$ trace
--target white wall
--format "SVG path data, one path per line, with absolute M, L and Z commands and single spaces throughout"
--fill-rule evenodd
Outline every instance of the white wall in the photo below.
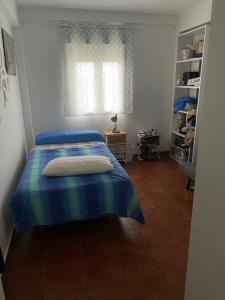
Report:
M 211 17 L 212 1 L 213 0 L 206 0 L 206 1 L 196 6 L 195 6 L 191 9 L 184 12 L 180 17 L 179 25 L 178 27 L 178 31 L 184 31 L 197 26 L 210 22 Z
M 10 195 L 14 188 L 22 167 L 25 160 L 25 140 L 23 120 L 20 99 L 20 95 L 18 83 L 18 77 L 10 76 L 10 87 L 8 97 L 8 101 L 2 117 L 2 121 L 0 125 L 0 245 L 5 256 L 7 250 L 10 233 L 12 229 L 12 221 L 7 208 L 6 203 Z M 10 4 L 8 13 L 6 13 L 7 6 L 3 6 L 0 0 L 0 26 L 2 26 L 12 35 L 11 25 L 12 19 L 8 18 L 12 2 L 8 2 Z M 2 40 L 0 34 L 0 47 L 2 47 Z
M 1 0 L 1 7 L 2 13 L 4 10 L 4 15 L 10 23 L 14 26 L 18 26 L 18 21 L 17 6 L 15 0 Z
M 65 117 L 63 114 L 63 100 L 60 96 L 60 58 L 56 25 L 52 20 L 75 20 L 104 21 L 113 22 L 118 21 L 131 22 L 145 24 L 142 29 L 136 29 L 134 36 L 134 114 L 127 116 L 121 115 L 119 118 L 119 127 L 125 129 L 129 129 L 129 139 L 130 145 L 136 144 L 135 135 L 138 129 L 156 127 L 160 129 L 162 134 L 161 145 L 162 150 L 168 150 L 170 135 L 171 102 L 173 87 L 173 77 L 175 37 L 177 17 L 171 16 L 159 16 L 139 14 L 96 12 L 75 11 L 59 9 L 21 8 L 19 11 L 19 15 L 26 68 L 27 72 L 28 85 L 34 131 L 34 133 L 45 130 L 64 129 L 86 129 L 91 128 L 103 131 L 112 127 L 109 116 L 87 117 Z M 131 146 L 130 150 L 136 152 Z
M 224 136 L 225 120 L 224 116 L 225 108 L 225 91 L 224 87 L 225 69 L 225 20 L 224 16 L 225 8 L 225 0 L 215 0 L 213 4 L 208 53 L 207 70 L 204 93 L 204 105 L 202 109 L 199 141 L 198 162 L 196 183 L 192 222 L 186 290 L 186 300 L 225 300 L 225 295 L 225 232 L 225 140 Z
M 31 149 L 34 143 L 33 122 L 32 123 L 31 108 L 29 90 L 28 86 L 27 77 L 26 67 L 23 48 L 23 44 L 21 38 L 21 34 L 20 27 L 16 27 L 18 28 L 14 28 L 14 39 L 16 47 L 16 56 L 18 72 L 18 77 L 20 84 L 20 90 L 22 102 L 22 107 L 24 123 L 26 138 L 27 149 Z

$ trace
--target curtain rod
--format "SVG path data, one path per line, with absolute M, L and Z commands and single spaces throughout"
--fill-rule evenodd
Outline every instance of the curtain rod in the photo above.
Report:
M 58 25 L 64 25 L 68 26 L 79 25 L 94 25 L 92 26 L 98 25 L 102 25 L 121 26 L 130 26 L 137 27 L 145 25 L 142 23 L 138 23 L 132 22 L 134 23 L 128 22 L 116 22 L 98 21 L 82 21 L 64 20 L 50 20 L 51 23 Z

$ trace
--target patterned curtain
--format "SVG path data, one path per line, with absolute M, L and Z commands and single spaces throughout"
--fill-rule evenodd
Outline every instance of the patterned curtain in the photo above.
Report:
M 127 25 L 112 25 L 60 24 L 58 27 L 60 42 L 62 70 L 64 108 L 65 115 L 81 115 L 119 113 L 133 113 L 133 93 L 132 89 L 133 71 L 132 48 L 132 28 Z

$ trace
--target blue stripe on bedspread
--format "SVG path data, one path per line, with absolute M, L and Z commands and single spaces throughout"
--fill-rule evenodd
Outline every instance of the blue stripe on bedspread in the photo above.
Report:
M 61 224 L 67 222 L 79 220 L 92 219 L 107 214 L 114 214 L 121 217 L 130 217 L 144 224 L 144 219 L 134 187 L 129 177 L 125 171 L 109 150 L 105 144 L 97 144 L 80 147 L 45 150 L 33 150 L 30 155 L 16 190 L 9 201 L 9 206 L 14 219 L 17 230 L 22 230 L 29 226 Z M 75 156 L 78 155 L 104 155 L 110 157 L 114 167 L 112 171 L 107 173 L 75 176 L 59 177 L 48 177 L 41 175 L 42 171 L 48 162 L 53 159 L 62 156 Z

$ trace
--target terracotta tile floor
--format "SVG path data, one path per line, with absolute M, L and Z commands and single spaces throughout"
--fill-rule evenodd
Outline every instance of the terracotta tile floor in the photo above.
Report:
M 158 161 L 134 161 L 124 166 L 135 184 L 145 216 L 146 224 L 141 225 L 130 219 L 118 218 L 110 216 L 91 221 L 82 222 L 41 230 L 32 229 L 19 235 L 14 234 L 6 264 L 7 270 L 3 277 L 6 300 L 56 300 L 140 300 L 183 300 L 187 258 L 187 254 L 191 216 L 193 192 L 185 190 L 185 179 L 180 173 L 175 163 L 165 156 Z

